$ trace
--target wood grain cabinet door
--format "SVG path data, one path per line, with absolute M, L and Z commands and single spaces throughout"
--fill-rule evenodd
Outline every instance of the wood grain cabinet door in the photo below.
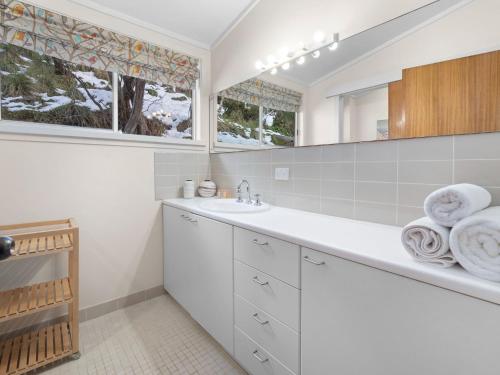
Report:
M 389 84 L 389 109 L 390 117 L 389 122 L 391 138 L 402 138 L 500 131 L 500 51 L 491 52 L 403 70 L 403 80 Z

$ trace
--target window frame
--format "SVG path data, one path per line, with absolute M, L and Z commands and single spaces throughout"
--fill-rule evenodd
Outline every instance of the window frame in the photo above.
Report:
M 199 80 L 196 81 L 195 86 L 192 90 L 192 139 L 183 139 L 171 137 L 163 137 L 121 133 L 118 129 L 118 79 L 119 73 L 112 72 L 113 76 L 112 83 L 112 123 L 110 129 L 104 129 L 38 122 L 8 120 L 2 118 L 2 109 L 0 105 L 0 134 L 41 135 L 39 136 L 74 138 L 85 139 L 148 143 L 164 145 L 173 145 L 197 148 L 206 146 L 206 143 L 202 141 L 200 102 L 200 84 Z M 2 99 L 2 93 L 0 89 L 0 102 Z M 2 79 L 0 75 L 0 88 Z
M 299 118 L 300 116 L 300 112 L 292 112 L 295 114 L 294 135 L 294 146 L 292 147 L 264 144 L 262 138 L 263 120 L 264 106 L 259 105 L 259 117 L 258 121 L 259 125 L 259 145 L 228 143 L 218 141 L 218 126 L 217 115 L 218 97 L 221 95 L 215 95 L 210 98 L 211 102 L 211 107 L 213 110 L 212 123 L 211 130 L 212 128 L 213 137 L 212 142 L 214 151 L 233 150 L 260 150 L 265 149 L 288 148 L 298 147 L 298 130 L 300 126 Z M 242 103 L 247 104 L 247 103 L 239 101 Z

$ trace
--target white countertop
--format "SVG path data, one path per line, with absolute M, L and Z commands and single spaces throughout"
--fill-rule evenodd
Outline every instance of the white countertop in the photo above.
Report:
M 211 212 L 198 207 L 203 198 L 193 199 L 170 199 L 163 201 L 164 204 L 178 208 L 206 217 L 243 228 L 252 230 L 303 246 L 379 269 L 495 303 L 500 305 L 500 284 L 480 279 L 470 274 L 458 265 L 447 269 L 433 265 L 416 262 L 404 249 L 400 241 L 402 227 L 380 224 L 312 213 L 304 211 L 273 206 L 270 210 L 259 213 L 246 213 L 232 214 Z

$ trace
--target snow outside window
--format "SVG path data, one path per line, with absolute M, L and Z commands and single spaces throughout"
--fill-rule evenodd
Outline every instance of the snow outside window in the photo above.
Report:
M 220 96 L 217 97 L 217 142 L 239 145 L 293 147 L 295 142 L 296 116 L 295 112 L 282 111 L 250 104 Z
M 10 44 L 0 44 L 2 57 L 0 61 L 1 91 L 1 116 L 3 120 L 16 120 L 26 122 L 61 125 L 99 129 L 123 133 L 193 140 L 193 90 L 182 91 L 166 85 L 126 76 L 118 76 L 118 86 L 113 88 L 113 73 L 71 63 L 57 58 L 44 55 Z M 117 91 L 117 109 L 118 117 L 115 121 L 119 127 L 113 127 L 113 91 Z

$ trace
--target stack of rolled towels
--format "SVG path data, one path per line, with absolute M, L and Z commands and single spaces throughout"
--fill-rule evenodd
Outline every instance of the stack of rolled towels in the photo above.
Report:
M 446 267 L 452 267 L 457 262 L 469 272 L 481 278 L 493 281 L 500 282 L 500 207 L 489 207 L 492 199 L 490 193 L 485 189 L 476 185 L 463 183 L 449 186 L 436 190 L 426 197 L 424 204 L 424 210 L 427 216 L 416 220 L 403 227 L 402 236 L 403 247 L 418 261 L 431 263 Z

